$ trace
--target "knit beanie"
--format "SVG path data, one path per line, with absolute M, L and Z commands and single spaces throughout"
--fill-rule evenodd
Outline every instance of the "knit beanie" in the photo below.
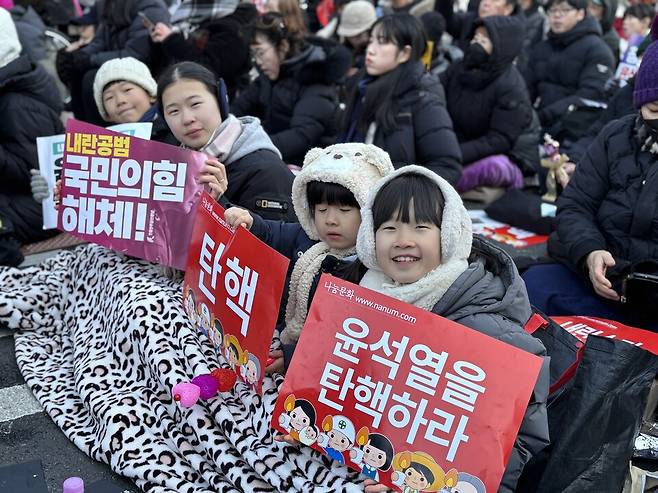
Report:
M 118 58 L 109 60 L 101 65 L 95 77 L 93 86 L 94 98 L 100 115 L 107 120 L 108 116 L 103 104 L 102 92 L 109 83 L 120 81 L 125 81 L 133 83 L 143 88 L 152 98 L 156 98 L 157 94 L 157 84 L 146 65 L 133 57 L 127 57 L 125 58 Z
M 334 145 L 324 148 L 313 148 L 306 154 L 302 170 L 295 178 L 292 188 L 292 199 L 294 208 L 300 224 L 311 240 L 320 240 L 308 201 L 307 194 L 307 186 L 309 182 L 314 181 L 339 184 L 351 191 L 360 206 L 364 206 L 369 191 L 379 179 L 393 172 L 394 168 L 388 154 L 377 146 L 358 143 L 347 143 Z
M 337 35 L 344 37 L 356 36 L 369 30 L 376 21 L 377 17 L 375 8 L 371 2 L 367 0 L 355 0 L 348 3 L 345 7 L 340 17 L 340 22 L 337 29 Z
M 11 17 L 11 14 L 5 8 L 0 8 L 0 69 L 19 57 L 22 50 L 22 47 L 18 37 L 15 25 Z
M 658 16 L 653 22 L 651 29 L 650 35 L 652 42 L 644 52 L 642 56 L 642 60 L 635 78 L 635 83 L 633 95 L 633 101 L 636 109 L 640 109 L 644 104 L 658 100 L 658 41 Z

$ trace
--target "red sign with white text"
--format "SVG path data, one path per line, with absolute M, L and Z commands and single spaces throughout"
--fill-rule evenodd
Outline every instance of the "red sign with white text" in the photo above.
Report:
M 553 316 L 552 319 L 559 324 L 567 331 L 584 343 L 589 335 L 593 335 L 610 338 L 615 338 L 642 348 L 654 354 L 658 355 L 658 334 L 650 331 L 624 325 L 619 322 L 598 318 L 583 316 Z
M 309 314 L 279 395 L 271 426 L 382 483 L 402 492 L 471 491 L 497 491 L 542 364 L 541 358 L 419 308 L 325 274 L 321 277 Z
M 224 209 L 205 192 L 201 197 L 190 245 L 183 291 L 183 302 L 186 313 L 202 334 L 209 338 L 217 350 L 245 383 L 260 392 L 265 368 L 275 326 L 289 260 L 259 240 L 244 228 L 233 229 L 224 221 Z

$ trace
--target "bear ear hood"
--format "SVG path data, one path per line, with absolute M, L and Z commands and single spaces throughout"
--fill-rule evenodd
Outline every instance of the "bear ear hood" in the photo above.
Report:
M 377 181 L 393 172 L 394 168 L 388 154 L 377 146 L 357 143 L 335 144 L 325 148 L 313 148 L 306 154 L 301 172 L 295 178 L 292 189 L 292 199 L 294 208 L 300 224 L 311 240 L 319 241 L 319 237 L 314 221 L 313 215 L 308 203 L 307 190 L 308 183 L 315 181 L 338 184 L 352 192 L 362 209 L 366 201 L 368 193 Z

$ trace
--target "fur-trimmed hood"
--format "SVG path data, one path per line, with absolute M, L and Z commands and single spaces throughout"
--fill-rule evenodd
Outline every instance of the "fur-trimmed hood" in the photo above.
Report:
M 306 154 L 302 170 L 293 182 L 292 193 L 293 205 L 300 224 L 311 240 L 320 240 L 308 202 L 307 195 L 307 184 L 312 181 L 335 183 L 343 186 L 353 193 L 357 202 L 363 207 L 366 202 L 369 190 L 383 177 L 395 171 L 389 156 L 385 151 L 374 145 L 357 143 L 335 144 L 325 148 L 313 148 Z

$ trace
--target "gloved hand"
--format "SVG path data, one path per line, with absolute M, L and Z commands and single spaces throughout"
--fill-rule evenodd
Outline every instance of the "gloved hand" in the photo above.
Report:
M 34 200 L 41 204 L 44 200 L 50 196 L 50 192 L 47 181 L 44 176 L 40 174 L 39 170 L 33 169 L 30 170 L 31 176 L 31 189 Z
M 71 53 L 64 48 L 57 52 L 56 59 L 56 68 L 57 74 L 62 83 L 66 85 L 70 84 L 74 77 L 74 69 L 73 69 Z

